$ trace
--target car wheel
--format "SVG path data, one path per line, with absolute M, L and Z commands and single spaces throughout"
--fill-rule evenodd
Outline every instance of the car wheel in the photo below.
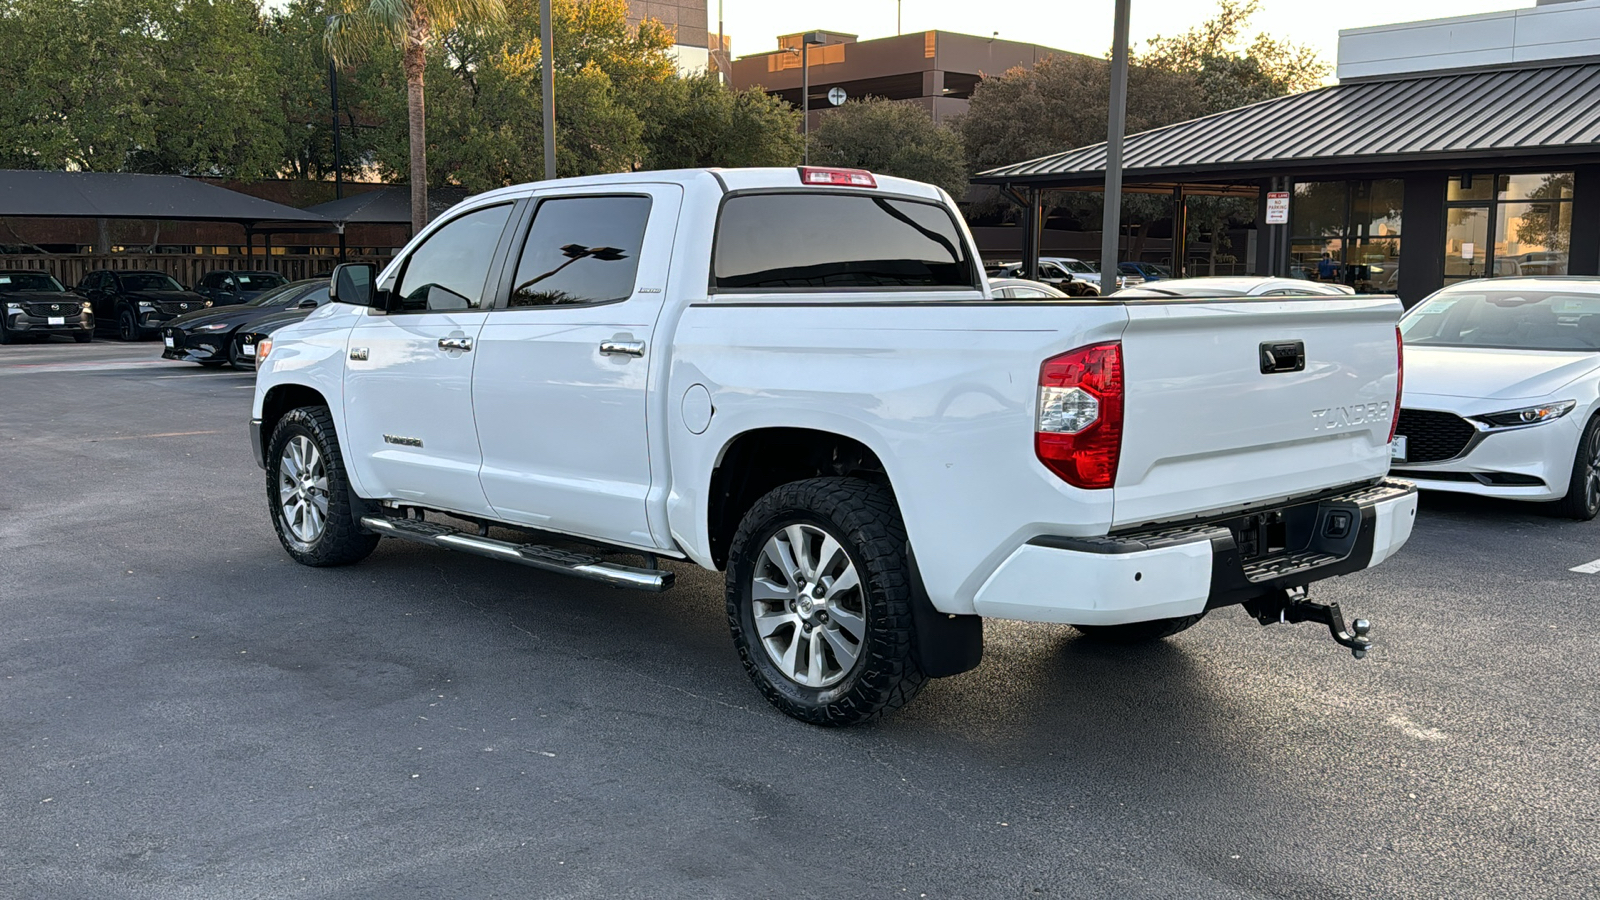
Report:
M 1566 496 L 1550 505 L 1554 514 L 1583 521 L 1593 520 L 1600 512 L 1600 416 L 1596 416 L 1588 423 L 1578 444 Z
M 0 345 L 10 344 L 15 341 L 15 337 L 5 324 L 2 317 L 0 317 Z
M 119 339 L 125 342 L 131 342 L 139 340 L 139 331 L 134 313 L 128 308 L 123 308 L 119 315 L 119 328 L 118 333 Z
M 218 368 L 227 364 L 226 360 L 207 359 L 209 360 L 198 360 L 197 363 L 204 368 Z
M 74 334 L 74 340 L 79 343 L 90 343 L 93 338 L 93 334 L 90 332 L 84 332 L 80 333 Z
M 268 446 L 266 488 L 274 526 L 284 548 L 299 563 L 310 566 L 332 566 L 356 563 L 370 554 L 381 538 L 363 531 L 354 510 L 359 501 L 352 494 L 329 410 L 321 406 L 296 408 L 288 413 L 275 426 Z
M 819 725 L 840 726 L 861 723 L 907 704 L 927 680 L 913 656 L 914 633 L 906 536 L 898 509 L 888 488 L 852 478 L 817 478 L 780 486 L 759 500 L 744 517 L 732 542 L 727 573 L 726 605 L 732 637 L 746 671 L 767 700 L 788 716 Z
M 1193 626 L 1204 617 L 1205 611 L 1195 615 L 1113 625 L 1073 625 L 1076 629 L 1086 637 L 1102 642 L 1117 644 L 1135 644 L 1156 641 L 1175 635 Z

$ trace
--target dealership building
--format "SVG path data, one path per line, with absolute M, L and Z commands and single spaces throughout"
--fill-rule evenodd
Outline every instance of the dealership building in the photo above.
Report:
M 1340 31 L 1336 84 L 1129 136 L 1124 148 L 1124 180 L 1128 190 L 1173 194 L 1176 210 L 1187 193 L 1254 196 L 1258 211 L 1246 264 L 1255 273 L 1315 277 L 1332 269 L 1339 280 L 1367 289 L 1398 293 L 1409 305 L 1445 284 L 1482 276 L 1600 274 L 1600 0 L 1540 0 L 1537 6 L 1512 11 Z M 976 181 L 1000 186 L 1025 205 L 1020 254 L 1037 259 L 1042 219 L 1051 191 L 1094 190 L 1105 181 L 1105 145 L 1097 144 L 983 172 Z M 1288 214 L 1267 215 L 1271 194 L 1288 197 Z M 1171 258 L 1185 259 L 1179 227 Z

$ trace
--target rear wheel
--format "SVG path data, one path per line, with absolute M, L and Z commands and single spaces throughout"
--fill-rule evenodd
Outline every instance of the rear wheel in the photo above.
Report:
M 132 310 L 124 307 L 119 314 L 119 328 L 118 333 L 119 339 L 125 342 L 131 342 L 139 340 L 139 331 L 136 319 Z
M 296 408 L 285 415 L 274 429 L 267 450 L 266 488 L 274 526 L 284 548 L 296 561 L 309 566 L 335 566 L 357 562 L 369 555 L 380 540 L 379 536 L 363 532 L 354 509 L 355 501 L 343 463 L 331 416 L 326 406 Z
M 1204 612 L 1195 615 L 1113 625 L 1074 625 L 1073 627 L 1089 638 L 1106 643 L 1123 644 L 1133 644 L 1151 642 L 1175 635 L 1193 626 L 1205 616 Z
M 727 612 L 734 642 L 748 674 L 768 701 L 791 717 L 819 725 L 840 726 L 864 722 L 908 703 L 927 681 L 913 653 L 914 631 L 906 537 L 897 507 L 887 488 L 852 478 L 817 478 L 780 486 L 761 499 L 745 516 L 732 542 L 727 573 Z
M 1588 424 L 1584 430 L 1576 451 L 1567 493 L 1562 499 L 1551 504 L 1551 512 L 1557 515 L 1584 521 L 1593 519 L 1600 514 L 1600 416 L 1595 416 Z

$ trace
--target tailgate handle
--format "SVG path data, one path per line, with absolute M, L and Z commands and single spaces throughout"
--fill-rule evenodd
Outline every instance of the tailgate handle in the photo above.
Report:
M 1304 341 L 1277 341 L 1260 343 L 1260 373 L 1267 374 L 1304 371 L 1305 366 Z

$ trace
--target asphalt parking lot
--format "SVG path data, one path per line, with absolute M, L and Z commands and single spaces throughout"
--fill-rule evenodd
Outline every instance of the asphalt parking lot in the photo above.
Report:
M 795 723 L 768 707 L 743 675 L 726 630 L 719 577 L 683 565 L 677 590 L 651 597 L 390 540 L 359 566 L 321 571 L 296 566 L 276 544 L 245 433 L 253 375 L 156 360 L 159 346 L 102 343 L 0 347 L 0 898 L 1057 897 L 1155 898 L 1592 897 L 1600 892 L 1600 575 L 1568 571 L 1600 556 L 1600 522 L 1573 524 L 1512 504 L 1426 496 L 1414 538 L 1394 561 L 1314 591 L 1373 621 L 1377 650 L 1358 663 L 1317 625 L 1261 627 L 1231 608 L 1164 644 L 1130 650 L 1097 647 L 1068 628 L 990 621 L 980 669 L 931 684 L 909 709 L 877 725 L 835 732 Z

